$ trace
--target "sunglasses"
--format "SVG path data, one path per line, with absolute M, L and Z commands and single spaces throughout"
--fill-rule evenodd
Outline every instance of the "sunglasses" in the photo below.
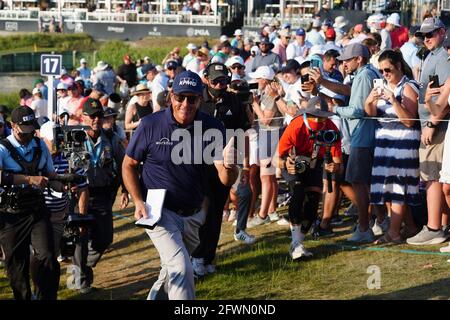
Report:
M 189 104 L 195 104 L 198 100 L 201 97 L 197 96 L 191 96 L 181 95 L 173 94 L 174 98 L 177 102 L 182 103 L 186 98 L 188 103 Z
M 214 85 L 220 84 L 224 85 L 228 84 L 228 79 L 226 78 L 221 78 L 217 79 L 211 80 L 211 83 Z
M 231 69 L 237 69 L 241 70 L 245 69 L 245 66 L 239 65 L 238 65 L 231 66 Z
M 166 69 L 173 71 L 177 69 L 176 67 L 169 67 Z
M 389 68 L 385 68 L 383 69 L 379 69 L 379 72 L 382 74 L 386 73 L 390 73 L 393 71 Z
M 436 33 L 436 30 L 429 32 L 425 34 L 423 34 L 424 38 L 433 38 Z

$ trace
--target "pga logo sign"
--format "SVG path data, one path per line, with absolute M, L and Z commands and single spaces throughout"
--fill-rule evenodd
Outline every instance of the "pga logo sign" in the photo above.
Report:
M 187 36 L 191 37 L 196 36 L 210 36 L 209 30 L 207 29 L 200 29 L 188 28 L 186 31 Z

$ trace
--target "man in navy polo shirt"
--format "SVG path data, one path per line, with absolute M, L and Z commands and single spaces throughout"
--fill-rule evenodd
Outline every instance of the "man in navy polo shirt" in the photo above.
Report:
M 223 146 L 225 134 L 223 125 L 217 119 L 198 111 L 203 91 L 202 81 L 196 73 L 186 71 L 177 75 L 173 84 L 173 91 L 170 96 L 172 106 L 165 110 L 145 117 L 130 141 L 122 167 L 124 183 L 132 196 L 135 206 L 135 218 L 147 217 L 144 200 L 148 189 L 167 189 L 161 218 L 153 229 L 146 230 L 159 253 L 161 261 L 161 269 L 159 277 L 150 291 L 148 299 L 195 299 L 194 276 L 189 254 L 198 246 L 199 241 L 198 230 L 205 220 L 206 213 L 204 200 L 205 196 L 205 169 L 207 164 L 202 155 L 206 148 L 210 149 L 212 143 L 219 148 Z M 225 159 L 218 152 L 214 156 L 214 164 L 217 169 L 220 181 L 225 185 L 232 185 L 237 177 L 238 171 L 236 165 L 230 165 L 228 147 L 224 149 Z M 185 139 L 176 139 L 176 136 L 190 136 L 192 150 L 182 151 L 184 160 L 180 165 L 177 151 L 173 152 Z M 203 135 L 207 129 L 219 130 L 221 136 L 220 141 L 203 141 Z M 143 161 L 142 176 L 138 177 L 138 165 Z M 202 152 L 200 164 L 198 160 L 198 152 Z M 198 125 L 201 125 L 201 132 L 198 132 Z M 197 144 L 197 149 L 192 145 Z

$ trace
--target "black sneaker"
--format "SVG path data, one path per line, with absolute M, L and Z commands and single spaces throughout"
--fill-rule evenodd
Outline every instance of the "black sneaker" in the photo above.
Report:
M 319 224 L 317 227 L 315 227 L 312 233 L 312 236 L 314 239 L 331 237 L 335 235 L 331 227 L 326 229 L 322 229 Z

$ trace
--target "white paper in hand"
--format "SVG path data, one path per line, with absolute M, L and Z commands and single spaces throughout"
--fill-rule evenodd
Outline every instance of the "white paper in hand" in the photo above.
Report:
M 149 189 L 147 193 L 147 197 L 145 205 L 148 217 L 149 218 L 142 218 L 138 220 L 135 224 L 138 226 L 146 228 L 153 228 L 159 220 L 160 220 L 164 201 L 166 193 L 166 189 Z

